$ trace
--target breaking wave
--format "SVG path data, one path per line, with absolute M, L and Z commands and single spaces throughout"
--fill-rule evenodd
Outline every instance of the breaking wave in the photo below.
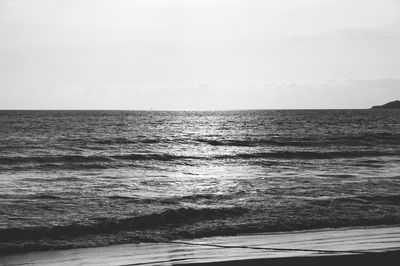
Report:
M 160 213 L 155 213 L 147 215 L 121 219 L 115 219 L 105 218 L 96 223 L 90 224 L 73 224 L 64 226 L 46 227 L 18 228 L 4 229 L 0 231 L 0 241 L 19 240 L 28 240 L 46 238 L 69 237 L 74 237 L 89 234 L 97 234 L 112 233 L 124 231 L 150 229 L 158 226 L 162 226 L 186 224 L 201 221 L 217 219 L 240 215 L 246 213 L 247 209 L 236 207 L 231 208 L 210 208 L 198 209 L 190 208 L 168 209 Z

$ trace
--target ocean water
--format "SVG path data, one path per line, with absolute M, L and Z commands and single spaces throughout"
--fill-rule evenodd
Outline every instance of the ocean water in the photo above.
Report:
M 0 251 L 4 252 L 96 246 L 122 243 L 159 242 L 207 236 L 336 227 L 400 224 L 400 110 L 306 110 L 266 111 L 193 112 L 107 111 L 0 111 Z

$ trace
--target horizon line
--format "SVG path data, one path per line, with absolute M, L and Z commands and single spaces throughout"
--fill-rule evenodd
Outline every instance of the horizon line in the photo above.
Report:
M 260 108 L 249 108 L 227 109 L 0 109 L 0 111 L 126 111 L 149 112 L 211 112 L 244 111 L 284 111 L 289 110 L 287 111 L 294 110 L 292 111 L 299 110 L 372 110 L 372 106 L 368 108 Z

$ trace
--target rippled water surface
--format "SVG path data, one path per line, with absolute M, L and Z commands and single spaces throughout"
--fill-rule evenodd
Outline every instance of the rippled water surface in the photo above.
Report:
M 167 241 L 173 239 L 255 232 L 280 231 L 299 229 L 400 223 L 400 110 L 305 110 L 300 111 L 176 112 L 70 111 L 0 111 L 0 250 L 11 252 L 24 250 L 90 246 L 149 241 Z

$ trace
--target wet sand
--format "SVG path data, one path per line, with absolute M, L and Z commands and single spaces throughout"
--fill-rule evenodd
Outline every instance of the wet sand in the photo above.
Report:
M 358 265 L 362 266 L 377 265 L 398 265 L 400 260 L 400 252 L 397 251 L 388 252 L 384 252 L 365 255 L 347 255 L 325 256 L 300 257 L 282 258 L 258 259 L 250 260 L 230 261 L 210 263 L 181 264 L 181 265 L 200 266 L 257 266 L 262 265 L 283 266 L 306 265 L 311 266 L 315 265 L 322 266 L 320 265 L 329 266 L 354 266 Z
M 0 256 L 0 265 L 110 265 L 114 266 L 131 265 L 212 265 L 220 266 L 229 265 L 380 265 L 397 265 L 400 257 L 400 227 L 382 227 L 376 228 L 345 229 L 291 232 L 223 237 L 214 237 L 183 241 L 174 241 L 167 243 L 151 243 L 118 245 L 106 247 L 35 252 Z

